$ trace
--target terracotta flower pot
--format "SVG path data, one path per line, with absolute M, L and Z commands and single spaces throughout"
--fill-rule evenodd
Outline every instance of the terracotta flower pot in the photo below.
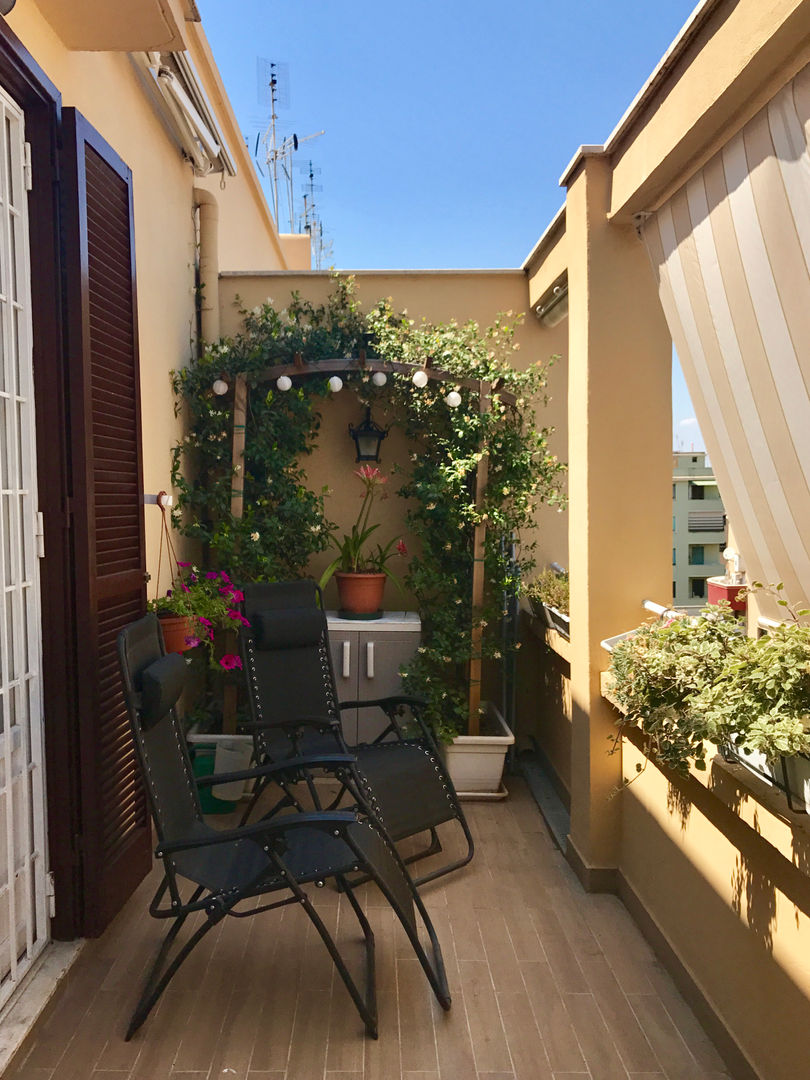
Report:
M 185 640 L 194 636 L 194 628 L 191 618 L 184 616 L 161 616 L 159 620 L 163 634 L 165 646 L 167 653 L 183 653 L 190 647 Z
M 339 596 L 341 612 L 350 615 L 368 616 L 376 614 L 381 609 L 386 577 L 385 573 L 367 573 L 337 572 L 335 575 Z
M 740 613 L 746 611 L 747 605 L 747 596 L 745 595 L 738 599 L 740 593 L 744 592 L 745 586 L 740 584 L 734 585 L 727 583 L 723 577 L 711 577 L 707 579 L 708 585 L 708 603 L 715 604 L 722 600 L 728 600 L 733 611 Z

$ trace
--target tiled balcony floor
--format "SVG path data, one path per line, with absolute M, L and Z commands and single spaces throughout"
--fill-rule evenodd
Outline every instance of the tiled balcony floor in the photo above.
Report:
M 616 897 L 585 894 L 551 840 L 527 790 L 513 777 L 508 802 L 466 804 L 478 851 L 471 866 L 423 890 L 443 947 L 453 999 L 449 1014 L 439 1009 L 390 911 L 368 885 L 359 891 L 376 932 L 380 1040 L 365 1039 L 357 1014 L 303 911 L 293 906 L 245 920 L 225 919 L 196 950 L 135 1038 L 125 1044 L 123 1034 L 143 973 L 164 928 L 146 910 L 155 882 L 147 880 L 103 937 L 88 944 L 5 1075 L 18 1080 L 473 1080 L 716 1080 L 729 1076 L 713 1047 Z M 327 888 L 314 896 L 328 922 L 355 935 L 344 898 Z

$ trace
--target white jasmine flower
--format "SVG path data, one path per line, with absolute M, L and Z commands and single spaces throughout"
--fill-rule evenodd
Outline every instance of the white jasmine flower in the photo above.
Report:
M 255 542 L 257 542 L 260 538 L 260 533 L 255 531 L 250 534 L 250 539 Z

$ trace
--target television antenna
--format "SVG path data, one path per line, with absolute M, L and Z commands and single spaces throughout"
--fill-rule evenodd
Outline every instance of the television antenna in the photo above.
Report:
M 268 172 L 274 216 L 277 226 L 280 225 L 279 206 L 282 189 L 286 200 L 286 208 L 291 232 L 294 228 L 293 156 L 301 144 L 326 134 L 324 130 L 300 137 L 295 133 L 282 137 L 278 129 L 278 109 L 285 97 L 289 100 L 288 82 L 285 89 L 286 78 L 282 83 L 282 64 L 260 59 L 257 64 L 258 82 L 266 81 L 266 88 L 260 86 L 260 99 L 270 107 L 270 121 L 264 132 L 259 134 L 256 143 L 256 156 L 260 142 L 265 148 L 264 159 Z

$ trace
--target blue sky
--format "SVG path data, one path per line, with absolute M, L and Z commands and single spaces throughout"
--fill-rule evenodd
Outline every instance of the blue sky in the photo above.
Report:
M 280 133 L 304 135 L 325 129 L 323 136 L 302 146 L 295 161 L 319 168 L 318 209 L 334 251 L 331 260 L 339 269 L 519 266 L 565 198 L 557 180 L 581 143 L 603 143 L 692 11 L 694 0 L 615 0 L 611 4 L 582 0 L 554 3 L 532 0 L 412 0 L 406 5 L 367 0 L 312 0 L 308 3 L 270 0 L 198 0 L 204 27 L 250 148 L 268 118 L 256 90 L 258 57 L 288 65 L 290 106 L 279 109 Z M 688 448 L 695 440 L 694 427 L 678 425 L 693 416 L 681 378 L 673 383 L 674 436 L 682 435 Z M 299 200 L 305 178 L 302 172 L 295 186 Z M 290 227 L 281 215 L 282 232 Z

